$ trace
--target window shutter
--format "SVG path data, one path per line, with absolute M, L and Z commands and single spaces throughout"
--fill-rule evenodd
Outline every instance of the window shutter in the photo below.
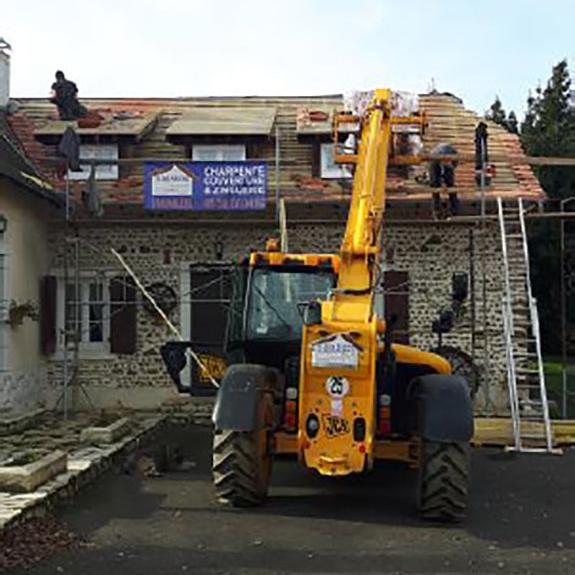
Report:
M 321 178 L 321 144 L 318 140 L 313 147 L 312 170 L 312 177 L 317 178 Z
M 123 354 L 133 354 L 136 350 L 137 318 L 136 299 L 136 289 L 133 280 L 125 276 L 118 276 L 113 278 L 110 283 L 110 298 L 111 302 L 110 309 L 110 349 L 112 353 Z
M 40 293 L 40 345 L 42 353 L 46 355 L 52 354 L 56 351 L 57 337 L 57 312 L 57 278 L 54 276 L 45 276 L 41 278 Z

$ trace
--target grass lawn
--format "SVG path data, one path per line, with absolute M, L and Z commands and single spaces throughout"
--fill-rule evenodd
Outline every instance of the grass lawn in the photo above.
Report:
M 544 360 L 544 365 L 548 398 L 550 402 L 554 402 L 550 405 L 551 417 L 560 419 L 561 415 L 563 381 L 562 376 L 562 366 L 561 359 L 556 357 L 546 357 Z M 569 358 L 569 363 L 567 367 L 567 382 L 569 394 L 568 396 L 567 413 L 568 418 L 575 419 L 575 358 Z

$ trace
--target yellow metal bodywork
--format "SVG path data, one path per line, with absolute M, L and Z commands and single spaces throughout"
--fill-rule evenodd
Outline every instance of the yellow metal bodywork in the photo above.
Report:
M 509 418 L 495 418 L 475 417 L 474 422 L 474 435 L 470 443 L 475 447 L 510 447 L 514 446 L 512 423 Z M 374 459 L 388 459 L 402 461 L 411 465 L 416 465 L 418 458 L 418 442 L 401 440 L 393 438 L 376 439 L 374 449 Z M 552 427 L 556 446 L 565 447 L 575 445 L 575 420 L 552 420 Z M 279 432 L 274 435 L 274 443 L 273 454 L 294 455 L 298 453 L 298 440 L 297 435 L 293 433 Z M 543 424 L 533 423 L 528 429 L 535 434 L 541 431 L 538 427 Z
M 374 441 L 374 458 L 399 461 L 415 466 L 419 459 L 419 446 L 418 442 L 394 439 L 380 439 Z M 276 455 L 294 455 L 298 453 L 298 440 L 297 435 L 284 432 L 279 432 L 274 435 L 273 449 L 272 452 Z
M 339 270 L 340 260 L 339 256 L 332 254 L 295 254 L 285 253 L 278 251 L 267 251 L 263 252 L 253 252 L 250 254 L 249 265 L 253 267 L 260 263 L 270 266 L 281 266 L 298 264 L 299 265 L 313 267 L 315 268 L 321 266 L 331 267 L 336 275 Z
M 355 166 L 352 197 L 345 235 L 341 246 L 337 289 L 329 300 L 321 302 L 321 324 L 304 326 L 300 374 L 298 450 L 299 459 L 307 467 L 315 469 L 322 474 L 335 476 L 358 472 L 370 467 L 378 451 L 376 447 L 376 357 L 383 350 L 380 341 L 386 324 L 374 314 L 373 297 L 380 251 L 380 236 L 385 205 L 385 184 L 388 162 L 392 154 L 392 127 L 393 123 L 424 124 L 420 117 L 392 118 L 391 91 L 376 90 L 364 117 L 345 116 L 336 121 L 361 123 L 357 156 L 336 156 L 336 160 L 353 162 Z M 356 364 L 343 366 L 319 366 L 312 361 L 313 348 L 331 339 L 350 342 L 357 352 Z M 439 373 L 450 373 L 449 363 L 437 356 L 405 346 L 394 346 L 398 362 L 422 364 Z M 365 434 L 362 440 L 354 440 L 353 423 L 359 418 L 364 418 Z M 314 415 L 319 423 L 319 432 L 312 438 L 306 430 L 306 420 Z M 406 447 L 397 458 L 413 460 L 412 453 Z
M 442 374 L 451 374 L 451 366 L 447 360 L 436 354 L 422 351 L 410 346 L 401 344 L 392 344 L 392 349 L 395 355 L 396 361 L 399 364 L 420 365 L 430 367 L 435 373 Z M 385 350 L 383 345 L 379 348 L 382 353 Z

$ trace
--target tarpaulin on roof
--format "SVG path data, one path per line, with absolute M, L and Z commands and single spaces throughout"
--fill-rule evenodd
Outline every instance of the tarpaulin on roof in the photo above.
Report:
M 138 139 L 145 135 L 153 126 L 157 118 L 157 113 L 138 114 L 118 113 L 112 114 L 98 111 L 98 115 L 102 118 L 101 122 L 97 125 L 90 127 L 82 127 L 78 122 L 74 121 L 52 120 L 37 128 L 34 133 L 37 138 L 55 137 L 60 136 L 65 132 L 67 128 L 72 127 L 79 136 L 131 136 Z
M 198 107 L 187 110 L 184 116 L 174 122 L 167 130 L 167 136 L 208 135 L 256 135 L 267 136 L 271 134 L 272 129 L 276 114 L 276 108 L 240 107 L 227 108 L 219 107 Z

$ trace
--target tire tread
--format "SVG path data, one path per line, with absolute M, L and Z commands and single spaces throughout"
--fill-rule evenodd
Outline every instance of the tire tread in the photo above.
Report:
M 419 509 L 422 517 L 429 520 L 448 522 L 458 522 L 464 519 L 466 512 L 467 506 L 469 475 L 469 446 L 461 443 L 443 443 L 423 442 L 420 466 L 419 499 Z
M 217 499 L 222 503 L 238 507 L 254 506 L 260 504 L 266 495 L 259 484 L 257 453 L 257 448 L 255 438 L 255 433 L 226 430 L 216 430 L 214 434 L 213 451 L 213 480 Z

